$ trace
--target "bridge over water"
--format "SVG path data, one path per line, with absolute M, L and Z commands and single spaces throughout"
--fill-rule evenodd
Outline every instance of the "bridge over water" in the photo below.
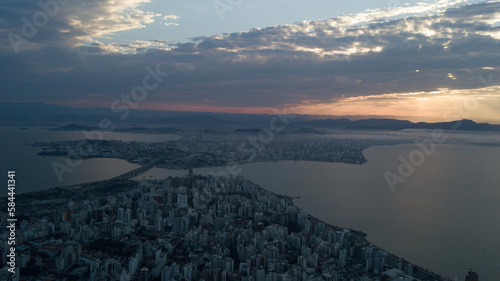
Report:
M 102 188 L 110 185 L 117 182 L 125 181 L 143 173 L 154 167 L 154 166 L 158 160 L 156 159 L 149 163 L 138 168 L 120 175 L 107 180 L 86 183 L 60 187 L 57 187 L 58 190 L 72 193 L 76 193 L 79 191 L 84 190 L 88 191 L 91 189 Z

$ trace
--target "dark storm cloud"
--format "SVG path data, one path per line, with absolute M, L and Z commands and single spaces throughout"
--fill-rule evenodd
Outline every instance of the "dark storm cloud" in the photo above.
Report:
M 99 35 L 141 24 L 152 20 L 152 16 L 142 12 L 136 16 L 123 19 L 121 23 L 109 24 L 108 20 L 102 21 L 103 16 L 112 17 L 111 1 L 103 8 L 69 3 L 40 30 L 38 35 L 21 45 L 19 54 L 14 52 L 8 39 L 8 33 L 20 34 L 21 16 L 34 14 L 40 8 L 20 1 L 0 1 L 1 25 L 0 84 L 8 101 L 37 101 L 62 102 L 79 100 L 112 101 L 141 83 L 147 65 L 155 66 L 160 62 L 162 70 L 172 75 L 147 97 L 150 102 L 201 103 L 225 106 L 276 106 L 306 102 L 327 102 L 342 97 L 400 92 L 431 91 L 439 88 L 470 89 L 481 86 L 477 79 L 485 67 L 500 67 L 500 27 L 495 24 L 500 18 L 500 3 L 484 3 L 446 10 L 443 14 L 418 16 L 386 21 L 361 23 L 348 16 L 324 21 L 308 22 L 257 29 L 244 32 L 196 38 L 196 42 L 178 44 L 173 46 L 168 42 L 154 40 L 129 44 L 107 44 L 91 39 Z M 123 1 L 133 7 L 142 1 Z M 498 70 L 490 68 L 489 73 L 498 76 Z M 383 17 L 385 13 L 378 11 L 375 16 Z M 456 79 L 449 79 L 452 72 Z

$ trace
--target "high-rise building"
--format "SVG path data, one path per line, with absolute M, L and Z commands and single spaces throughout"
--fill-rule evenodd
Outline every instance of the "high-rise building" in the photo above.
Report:
M 470 270 L 469 271 L 465 278 L 465 281 L 478 281 L 479 279 L 478 274 Z
M 131 210 L 127 208 L 127 209 L 124 213 L 124 220 L 127 224 L 128 223 L 131 221 Z
M 140 280 L 143 281 L 148 281 L 150 277 L 150 273 L 148 268 L 144 267 L 143 267 L 140 272 Z
M 124 208 L 120 207 L 118 210 L 118 221 L 123 222 L 125 219 L 125 212 Z
M 92 261 L 90 264 L 90 276 L 89 280 L 92 281 L 96 281 L 98 278 L 100 274 L 100 260 L 96 260 L 98 261 Z
M 259 266 L 256 271 L 256 281 L 265 281 L 266 279 L 266 277 L 265 270 L 263 266 Z
M 242 281 L 249 281 L 250 274 L 249 273 L 249 267 L 247 263 L 240 263 L 239 270 L 239 280 Z
M 412 264 L 408 264 L 406 268 L 406 271 L 405 271 L 407 275 L 412 276 L 413 276 L 413 272 L 414 272 L 413 266 Z
M 187 194 L 185 193 L 181 193 L 177 194 L 177 203 L 179 208 L 183 208 L 187 207 Z

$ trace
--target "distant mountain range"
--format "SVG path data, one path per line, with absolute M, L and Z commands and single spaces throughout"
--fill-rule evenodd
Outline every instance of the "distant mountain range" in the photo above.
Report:
M 251 133 L 260 128 L 268 126 L 272 116 L 263 114 L 244 114 L 168 111 L 140 110 L 131 110 L 129 116 L 121 121 L 120 114 L 114 113 L 108 108 L 75 108 L 50 105 L 39 103 L 0 103 L 0 124 L 9 125 L 43 125 L 62 126 L 54 130 L 87 130 L 98 129 L 97 124 L 104 118 L 108 118 L 117 125 L 116 131 L 125 132 L 158 133 L 178 133 L 184 126 L 206 130 L 222 129 L 231 130 L 235 133 Z M 291 120 L 287 128 L 291 129 L 290 133 L 301 134 L 320 134 L 325 133 L 321 129 L 346 130 L 392 130 L 415 129 L 436 129 L 474 131 L 500 131 L 500 126 L 487 123 L 477 123 L 471 120 L 463 120 L 433 123 L 423 122 L 415 123 L 410 121 L 385 118 L 371 118 L 359 120 L 352 120 L 330 116 L 298 115 Z
M 414 123 L 406 120 L 388 119 L 375 119 L 375 118 L 352 121 L 344 118 L 340 119 L 332 119 L 318 120 L 300 121 L 292 124 L 294 127 L 309 128 L 340 129 L 345 130 L 392 130 L 415 129 L 436 129 L 453 130 L 476 131 L 500 131 L 500 125 L 494 125 L 486 123 L 477 123 L 471 120 L 460 120 L 448 122 L 429 123 L 423 122 Z
M 129 128 L 119 128 L 114 130 L 115 132 L 134 133 L 162 134 L 176 134 L 182 131 L 178 129 L 171 127 L 160 127 L 156 128 L 156 127 L 152 128 L 144 127 L 131 127 Z M 58 131 L 84 131 L 102 130 L 98 127 L 88 126 L 84 126 L 75 124 L 68 125 L 51 129 L 49 130 Z

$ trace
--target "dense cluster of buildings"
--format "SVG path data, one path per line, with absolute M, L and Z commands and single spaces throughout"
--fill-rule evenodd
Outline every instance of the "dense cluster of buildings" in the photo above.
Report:
M 106 194 L 91 194 L 82 200 L 78 198 L 56 198 L 19 203 L 17 238 L 17 267 L 21 269 L 13 275 L 4 268 L 0 271 L 0 280 L 118 280 L 122 281 L 135 280 L 187 280 L 225 281 L 230 280 L 253 281 L 317 280 L 340 281 L 403 280 L 446 280 L 368 243 L 362 233 L 329 225 L 313 217 L 295 206 L 290 198 L 273 194 L 240 177 L 195 177 L 191 175 L 181 178 L 170 178 L 162 181 L 154 180 L 142 180 L 134 188 Z M 0 236 L 0 257 L 2 264 L 6 264 L 6 252 L 8 248 L 5 229 L 7 214 L 0 213 L 1 229 Z
M 43 150 L 38 154 L 47 156 L 60 155 L 73 158 L 95 158 L 100 157 L 124 159 L 133 163 L 144 164 L 156 159 L 163 159 L 155 164 L 156 166 L 169 169 L 186 169 L 191 165 L 198 167 L 221 166 L 231 163 L 246 163 L 266 161 L 293 160 L 303 160 L 360 164 L 367 162 L 362 153 L 362 149 L 378 144 L 390 144 L 386 141 L 337 139 L 331 136 L 289 135 L 278 135 L 259 139 L 259 134 L 252 135 L 246 134 L 232 134 L 216 135 L 199 133 L 185 136 L 181 139 L 163 142 L 126 142 L 113 140 L 109 141 L 104 140 L 72 141 L 64 141 L 34 144 L 38 146 L 43 146 Z

